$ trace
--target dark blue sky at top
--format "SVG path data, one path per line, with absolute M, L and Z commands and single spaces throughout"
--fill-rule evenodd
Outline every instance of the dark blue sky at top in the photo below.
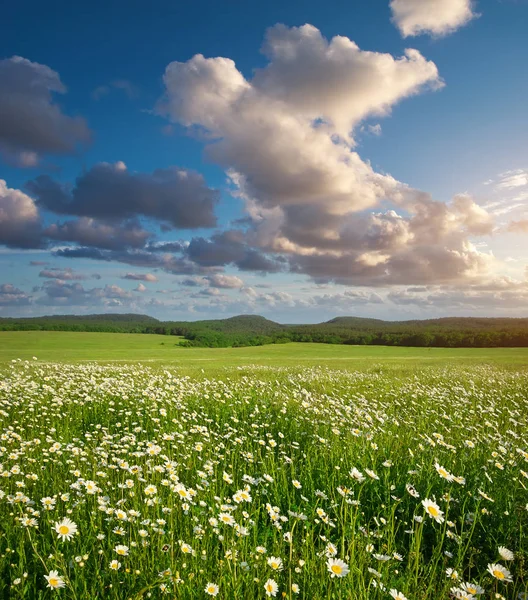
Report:
M 280 22 L 291 26 L 312 23 L 327 37 L 344 34 L 364 49 L 388 52 L 398 57 L 406 47 L 415 47 L 436 64 L 447 86 L 439 92 L 422 94 L 397 105 L 390 117 L 379 120 L 383 129 L 382 137 L 362 136 L 359 150 L 375 167 L 444 200 L 469 186 L 475 186 L 491 174 L 524 163 L 527 157 L 528 29 L 526 2 L 511 0 L 482 0 L 477 7 L 482 16 L 454 35 L 435 40 L 426 35 L 403 40 L 390 20 L 390 11 L 386 0 L 330 1 L 270 1 L 258 4 L 232 0 L 183 2 L 173 1 L 137 2 L 95 0 L 91 2 L 21 2 L 5 4 L 0 49 L 4 58 L 16 54 L 56 69 L 69 91 L 58 99 L 68 113 L 83 115 L 94 133 L 93 144 L 79 156 L 52 160 L 60 169 L 57 176 L 66 181 L 97 162 L 123 160 L 131 170 L 146 171 L 175 164 L 203 172 L 211 186 L 225 187 L 225 177 L 220 168 L 203 161 L 202 144 L 177 127 L 171 136 L 161 133 L 166 122 L 150 112 L 162 92 L 162 75 L 169 61 L 185 61 L 197 53 L 231 58 L 246 77 L 251 77 L 252 70 L 266 63 L 259 51 L 266 28 Z M 98 100 L 92 99 L 93 90 L 114 80 L 129 80 L 137 89 L 137 96 L 129 100 L 122 90 L 115 90 Z M 11 185 L 19 186 L 42 169 L 22 170 L 3 166 L 3 175 Z M 225 197 L 218 214 L 229 218 L 236 213 L 237 202 Z

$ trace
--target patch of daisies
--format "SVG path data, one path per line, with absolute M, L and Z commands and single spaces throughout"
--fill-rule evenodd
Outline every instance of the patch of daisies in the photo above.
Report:
M 17 361 L 3 369 L 0 388 L 0 594 L 12 598 L 143 598 L 271 598 L 423 599 L 528 598 L 527 546 L 528 516 L 528 375 L 492 369 L 429 369 L 407 378 L 381 372 L 338 372 L 322 369 L 297 370 L 262 368 L 228 369 L 219 377 L 191 378 L 174 370 L 140 366 L 59 365 Z

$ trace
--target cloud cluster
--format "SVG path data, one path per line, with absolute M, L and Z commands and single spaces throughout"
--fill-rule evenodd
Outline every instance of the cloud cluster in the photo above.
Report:
M 205 266 L 235 264 L 239 269 L 286 270 L 307 274 L 315 279 L 357 285 L 375 285 L 461 281 L 477 277 L 486 271 L 489 260 L 470 243 L 469 236 L 489 234 L 492 230 L 491 217 L 468 196 L 458 196 L 448 204 L 435 201 L 428 195 L 412 189 L 388 175 L 377 172 L 355 152 L 354 129 L 369 116 L 385 116 L 398 101 L 427 89 L 438 89 L 442 84 L 436 66 L 415 50 L 409 50 L 401 57 L 362 50 L 347 37 L 337 36 L 328 42 L 314 26 L 292 27 L 278 25 L 267 31 L 263 51 L 269 62 L 247 81 L 231 59 L 195 56 L 188 61 L 169 63 L 164 76 L 166 91 L 156 110 L 184 126 L 202 128 L 211 140 L 206 149 L 208 156 L 227 170 L 233 184 L 233 193 L 245 200 L 250 226 L 245 230 L 230 230 L 207 238 L 194 238 L 184 251 L 190 259 Z
M 35 166 L 44 154 L 66 154 L 74 152 L 78 144 L 86 144 L 90 139 L 90 132 L 84 119 L 66 115 L 54 100 L 53 94 L 63 94 L 67 91 L 58 74 L 49 67 L 17 56 L 8 59 L 0 60 L 0 152 L 4 157 L 20 166 Z
M 0 284 L 0 307 L 14 307 L 29 305 L 32 299 L 24 292 L 13 285 L 8 283 Z
M 436 36 L 443 36 L 452 32 L 466 24 L 477 16 L 474 10 L 474 0 L 391 0 L 390 5 L 393 20 L 403 37 L 414 36 L 427 33 Z
M 128 279 L 128 280 L 148 282 L 154 283 L 158 281 L 158 278 L 154 274 L 150 273 L 128 273 L 122 277 L 124 279 Z
M 72 190 L 45 175 L 39 176 L 27 185 L 28 190 L 35 198 L 40 206 L 55 213 L 73 215 L 110 221 L 130 219 L 141 215 L 155 219 L 172 228 L 188 229 L 216 226 L 216 219 L 214 209 L 219 199 L 218 192 L 207 187 L 204 178 L 196 172 L 178 168 L 158 169 L 151 173 L 136 173 L 128 170 L 125 164 L 120 161 L 113 164 L 99 163 L 78 177 Z
M 42 246 L 41 235 L 41 221 L 38 209 L 32 198 L 20 190 L 9 188 L 5 180 L 0 179 L 0 243 L 9 247 L 20 248 L 37 248 Z

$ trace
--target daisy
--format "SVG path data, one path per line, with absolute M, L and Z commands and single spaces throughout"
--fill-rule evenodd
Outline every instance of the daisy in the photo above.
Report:
M 282 559 L 274 556 L 270 556 L 267 561 L 267 563 L 273 570 L 280 571 L 283 569 L 283 563 Z
M 235 521 L 235 520 L 230 514 L 226 513 L 220 513 L 218 516 L 221 522 L 228 525 L 234 525 Z
M 114 549 L 114 550 L 118 555 L 122 556 L 126 556 L 129 554 L 129 550 L 128 546 L 124 545 L 116 545 Z
M 499 564 L 493 563 L 495 564 L 488 564 L 488 569 L 487 567 L 488 572 L 492 575 L 497 579 L 506 582 L 513 582 L 512 577 L 510 571 L 506 568 Z
M 399 592 L 395 589 L 391 589 L 389 592 L 390 596 L 395 600 L 408 600 L 404 594 L 400 592 Z
M 121 566 L 121 563 L 117 560 L 112 560 L 109 565 L 110 569 L 115 570 L 119 570 Z
M 438 474 L 449 482 L 453 481 L 454 477 L 454 476 L 447 471 L 443 466 L 439 465 L 439 463 L 435 463 L 435 468 Z
M 205 592 L 210 596 L 217 596 L 219 592 L 219 587 L 217 584 L 213 583 L 208 583 L 205 588 Z
M 78 528 L 74 522 L 68 518 L 65 518 L 61 521 L 55 523 L 55 530 L 60 538 L 64 541 L 70 541 L 77 532 Z
M 336 577 L 340 578 L 346 576 L 349 572 L 349 568 L 347 564 L 343 561 L 339 559 L 329 558 L 327 562 L 327 568 L 330 573 L 332 578 Z
M 269 579 L 265 582 L 264 587 L 267 596 L 276 596 L 276 595 L 278 591 L 278 586 L 276 582 L 272 579 Z
M 485 590 L 480 586 L 477 584 L 465 582 L 460 585 L 460 589 L 471 595 L 479 595 L 484 594 Z
M 301 483 L 297 480 L 292 480 L 292 483 L 297 489 L 301 489 L 302 487 Z
M 433 501 L 429 499 L 422 500 L 422 503 L 426 511 L 432 519 L 433 519 L 438 523 L 442 523 L 444 520 L 443 511 L 441 511 L 438 505 Z
M 498 550 L 499 554 L 503 560 L 508 561 L 513 561 L 514 559 L 514 553 L 510 550 L 505 547 L 501 546 L 499 546 Z
M 63 579 L 59 576 L 57 571 L 53 570 L 49 572 L 49 574 L 44 576 L 47 582 L 47 587 L 54 589 L 65 587 L 65 583 Z
M 357 481 L 361 483 L 365 480 L 365 477 L 357 468 L 353 467 L 350 471 L 350 476 Z

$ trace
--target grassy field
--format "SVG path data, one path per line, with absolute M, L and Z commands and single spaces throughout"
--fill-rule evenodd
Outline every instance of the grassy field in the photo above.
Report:
M 224 367 L 257 364 L 268 366 L 324 366 L 336 369 L 370 369 L 383 366 L 399 370 L 419 369 L 425 366 L 439 366 L 453 364 L 460 366 L 495 365 L 512 369 L 528 369 L 528 348 L 456 349 L 432 348 L 410 348 L 374 346 L 350 346 L 315 344 L 298 344 L 272 345 L 257 347 L 216 349 L 179 347 L 179 338 L 168 336 L 133 334 L 59 332 L 19 331 L 15 332 L 0 332 L 0 363 L 15 359 L 31 359 L 34 355 L 41 360 L 51 362 L 70 362 L 88 361 L 111 362 L 156 361 L 180 367 L 191 372 L 203 369 L 210 373 Z
M 150 344 L 151 357 L 167 361 L 172 353 L 185 357 L 185 369 L 165 363 L 55 363 L 30 360 L 0 363 L 0 597 L 12 600 L 144 600 L 150 599 L 286 600 L 523 600 L 528 597 L 528 373 L 508 368 L 475 364 L 494 361 L 501 352 L 433 352 L 432 364 L 415 350 L 398 349 L 288 346 L 231 351 L 166 348 L 147 336 L 71 334 L 10 335 L 5 338 L 26 340 L 26 352 L 36 349 L 29 339 L 49 342 L 34 353 L 44 359 L 143 357 Z M 290 365 L 319 362 L 322 355 L 326 365 L 362 366 L 361 370 L 339 372 L 326 368 L 286 368 Z M 201 367 L 207 354 L 216 362 L 197 377 L 187 376 L 194 356 Z M 270 362 L 276 366 L 228 367 L 226 357 L 233 363 Z M 395 369 L 368 368 L 387 356 Z M 409 362 L 417 366 L 411 376 L 400 376 Z M 1 347 L 6 359 L 17 355 L 17 349 Z M 504 356 L 522 358 L 525 354 L 504 350 Z M 93 340 L 106 340 L 109 344 L 95 349 Z M 68 339 L 72 347 L 69 355 L 60 341 Z

